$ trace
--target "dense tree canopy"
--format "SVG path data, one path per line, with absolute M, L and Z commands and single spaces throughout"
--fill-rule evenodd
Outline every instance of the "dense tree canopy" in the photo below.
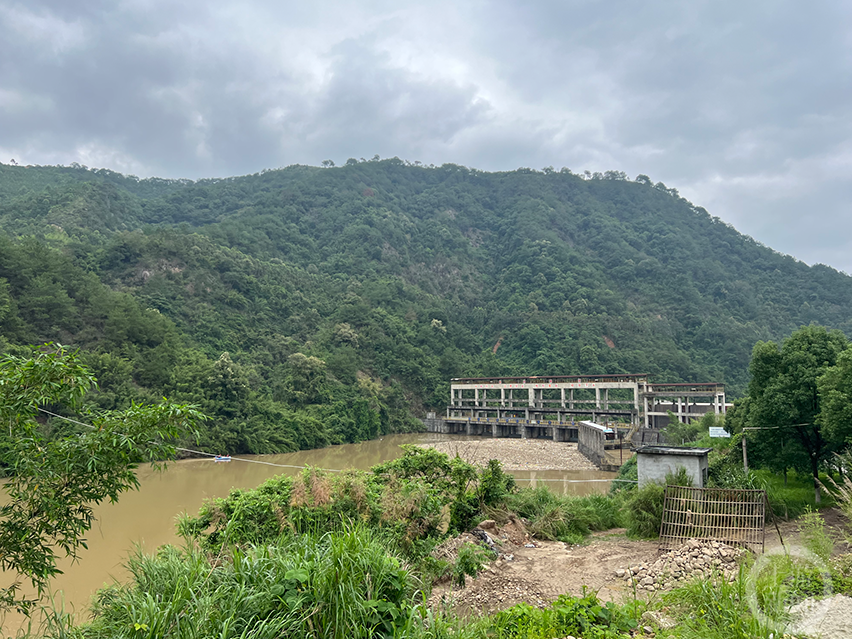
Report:
M 339 443 L 411 428 L 424 408 L 443 409 L 451 376 L 477 375 L 646 372 L 663 381 L 724 381 L 732 398 L 746 391 L 751 347 L 758 341 L 778 340 L 813 321 L 852 335 L 852 278 L 824 266 L 811 267 L 758 244 L 664 186 L 641 175 L 633 182 L 617 171 L 583 177 L 564 171 L 487 173 L 454 165 L 423 168 L 394 159 L 323 168 L 298 166 L 236 178 L 197 181 L 146 180 L 82 167 L 0 167 L 0 299 L 0 348 L 13 354 L 26 344 L 53 339 L 78 346 L 102 384 L 91 400 L 110 410 L 163 395 L 199 405 L 213 417 L 201 434 L 201 445 L 218 452 L 269 452 Z
M 837 368 L 838 361 L 847 362 L 849 341 L 842 333 L 817 326 L 806 326 L 794 332 L 779 346 L 773 342 L 759 342 L 754 346 L 750 368 L 751 378 L 747 400 L 737 407 L 729 421 L 735 428 L 744 429 L 751 459 L 757 464 L 780 472 L 790 468 L 810 473 L 814 476 L 817 502 L 819 501 L 818 474 L 823 462 L 844 445 L 843 436 L 852 425 L 844 421 L 844 408 L 838 407 L 838 388 L 849 385 L 848 366 Z M 828 414 L 830 425 L 826 425 Z

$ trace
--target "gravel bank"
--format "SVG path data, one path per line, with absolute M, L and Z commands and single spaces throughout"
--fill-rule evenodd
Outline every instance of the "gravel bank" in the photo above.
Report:
M 423 447 L 430 447 L 452 456 L 459 456 L 469 462 L 482 467 L 491 459 L 498 459 L 505 470 L 597 470 L 596 466 L 584 456 L 578 452 L 576 444 L 538 440 L 530 440 L 500 438 L 477 441 L 449 441 L 418 444 Z

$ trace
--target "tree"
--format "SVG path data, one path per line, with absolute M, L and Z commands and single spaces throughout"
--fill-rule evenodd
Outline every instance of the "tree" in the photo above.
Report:
M 127 410 L 87 414 L 75 424 L 63 421 L 57 431 L 48 438 L 45 416 L 68 410 L 84 411 L 83 402 L 88 391 L 95 388 L 96 380 L 89 370 L 78 361 L 77 353 L 49 343 L 28 357 L 6 356 L 0 359 L 0 421 L 3 433 L 0 443 L 0 463 L 9 477 L 3 486 L 8 498 L 0 510 L 0 569 L 15 572 L 18 577 L 12 585 L 0 590 L 0 607 L 15 607 L 26 614 L 37 600 L 25 598 L 20 592 L 22 580 L 28 579 L 41 597 L 51 577 L 61 572 L 56 565 L 58 551 L 75 558 L 80 548 L 86 548 L 85 535 L 93 523 L 93 506 L 105 500 L 116 501 L 120 494 L 139 485 L 134 469 L 144 461 L 157 462 L 175 456 L 174 441 L 205 418 L 192 407 L 165 402 L 152 406 L 132 405 Z
M 838 356 L 836 365 L 828 368 L 818 381 L 818 388 L 821 404 L 821 411 L 820 418 L 826 437 L 836 449 L 841 450 L 852 447 L 852 348 L 848 348 Z
M 774 342 L 759 342 L 755 345 L 750 366 L 749 403 L 748 417 L 743 426 L 758 429 L 747 433 L 750 454 L 754 451 L 762 464 L 778 472 L 790 466 L 813 474 L 816 500 L 820 501 L 818 475 L 821 464 L 833 451 L 832 443 L 823 430 L 820 416 L 821 406 L 818 379 L 837 363 L 838 356 L 848 345 L 847 338 L 838 331 L 827 331 L 824 327 L 808 326 L 795 331 L 783 343 L 781 349 Z

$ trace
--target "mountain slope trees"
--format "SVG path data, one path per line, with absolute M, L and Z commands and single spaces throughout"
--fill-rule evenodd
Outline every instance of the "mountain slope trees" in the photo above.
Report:
M 5 350 L 51 338 L 82 346 L 88 362 L 104 382 L 96 400 L 109 409 L 162 394 L 201 405 L 215 417 L 202 435 L 204 445 L 228 452 L 270 452 L 353 440 L 412 427 L 411 417 L 427 407 L 442 410 L 452 376 L 485 375 L 647 372 L 664 381 L 723 381 L 733 397 L 745 392 L 752 346 L 759 341 L 778 340 L 804 324 L 818 323 L 852 336 L 852 278 L 827 267 L 806 265 L 758 244 L 661 184 L 615 172 L 583 178 L 566 171 L 487 173 L 459 166 L 423 167 L 393 159 L 326 168 L 296 166 L 237 178 L 198 181 L 146 180 L 78 167 L 0 167 L 0 226 L 0 332 Z M 223 365 L 235 376 L 226 385 L 221 376 Z

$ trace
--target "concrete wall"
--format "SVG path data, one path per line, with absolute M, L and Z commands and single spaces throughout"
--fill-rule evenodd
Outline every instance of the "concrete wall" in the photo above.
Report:
M 693 481 L 693 486 L 701 488 L 705 487 L 705 481 L 708 467 L 707 456 L 647 454 L 639 452 L 637 456 L 638 476 L 638 484 L 640 488 L 650 482 L 665 483 L 666 474 L 676 472 L 679 467 L 684 467 Z
M 578 451 L 589 459 L 599 467 L 605 459 L 605 454 L 604 449 L 606 438 L 604 430 L 600 427 L 595 427 L 590 425 L 586 422 L 579 422 L 578 427 Z

